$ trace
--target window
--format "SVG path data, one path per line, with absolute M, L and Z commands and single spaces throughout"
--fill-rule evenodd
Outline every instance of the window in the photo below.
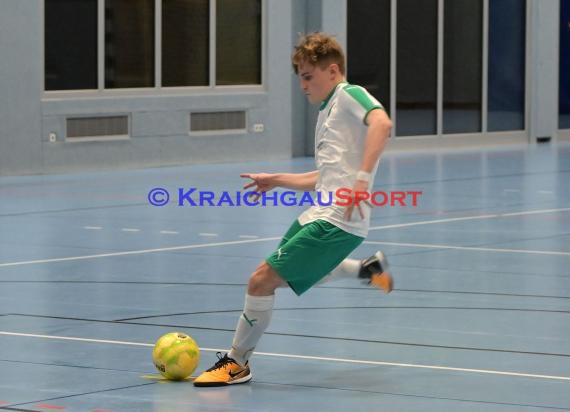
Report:
M 437 56 L 438 0 L 397 0 L 397 59 L 396 132 L 397 136 L 420 135 L 432 135 L 437 133 Z
M 45 91 L 64 90 L 146 88 L 230 85 L 260 85 L 262 80 L 261 56 L 262 30 L 262 0 L 135 0 L 45 0 Z M 98 56 L 104 56 L 102 62 L 98 60 Z M 211 27 L 216 28 L 213 36 Z
M 216 54 L 216 84 L 221 85 L 250 84 L 261 84 L 261 25 L 256 23 L 261 21 L 261 5 L 259 0 L 245 0 L 237 1 L 217 0 L 217 8 L 216 31 L 217 35 Z
M 525 70 L 526 0 L 494 0 L 489 2 L 489 53 L 488 86 L 488 131 L 525 130 Z
M 45 15 L 45 60 L 44 64 L 45 80 L 45 90 L 93 89 L 97 89 L 97 19 L 97 0 L 46 0 Z
M 348 80 L 352 83 L 363 86 L 382 103 L 385 108 L 389 113 L 391 97 L 390 93 L 391 23 L 391 7 L 390 0 L 360 0 L 357 4 L 348 8 L 347 53 L 348 65 L 347 70 Z
M 153 87 L 155 85 L 154 76 L 154 23 L 155 17 L 154 0 L 138 0 L 134 2 L 130 0 L 105 0 L 105 88 L 112 88 Z
M 365 87 L 387 107 L 395 104 L 395 136 L 428 136 L 448 134 L 525 130 L 526 44 L 526 0 L 360 0 L 347 3 L 347 40 L 348 80 Z M 560 127 L 570 127 L 570 76 L 564 75 L 570 71 L 570 0 L 560 0 L 562 9 L 560 73 Z M 391 50 L 391 45 L 395 45 L 397 50 Z
M 209 0 L 203 0 L 189 1 L 185 0 L 163 0 L 162 7 L 162 85 L 167 87 L 172 86 L 209 86 Z
M 483 0 L 469 0 L 467 1 L 445 1 L 444 6 L 443 93 L 443 133 L 464 133 L 481 131 L 482 93 L 482 48 L 483 26 Z

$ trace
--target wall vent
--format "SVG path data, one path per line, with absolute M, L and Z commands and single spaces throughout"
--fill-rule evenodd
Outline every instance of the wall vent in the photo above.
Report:
M 128 116 L 109 116 L 105 117 L 67 118 L 67 139 L 78 139 L 102 137 L 128 136 L 129 132 L 128 127 Z
M 246 130 L 246 111 L 230 111 L 228 112 L 208 112 L 190 113 L 190 132 L 212 131 L 235 130 Z

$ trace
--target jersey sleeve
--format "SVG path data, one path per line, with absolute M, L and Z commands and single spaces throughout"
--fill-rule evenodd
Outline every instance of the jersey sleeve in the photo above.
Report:
M 384 109 L 381 103 L 368 92 L 367 90 L 360 86 L 348 84 L 343 89 L 346 99 L 346 109 L 364 123 L 366 122 L 367 115 L 374 109 Z

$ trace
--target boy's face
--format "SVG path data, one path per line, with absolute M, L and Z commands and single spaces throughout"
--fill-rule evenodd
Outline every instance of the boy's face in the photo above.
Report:
M 323 69 L 318 66 L 312 65 L 306 62 L 299 63 L 298 70 L 297 70 L 301 88 L 311 104 L 316 104 L 325 100 L 333 89 L 340 81 L 338 77 L 340 74 L 336 65 L 330 65 Z

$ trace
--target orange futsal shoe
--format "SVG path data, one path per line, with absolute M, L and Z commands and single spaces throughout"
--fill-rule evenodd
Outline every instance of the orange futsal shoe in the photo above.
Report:
M 388 262 L 385 256 L 381 251 L 377 251 L 376 253 L 362 262 L 360 271 L 358 277 L 364 280 L 369 284 L 381 289 L 386 293 L 390 293 L 393 289 L 393 279 L 389 271 L 389 267 Z
M 229 358 L 227 354 L 223 356 L 219 351 L 217 354 L 218 360 L 215 365 L 198 376 L 193 382 L 194 386 L 202 387 L 223 386 L 248 382 L 253 378 L 248 365 L 243 366 L 239 365 L 234 359 Z

